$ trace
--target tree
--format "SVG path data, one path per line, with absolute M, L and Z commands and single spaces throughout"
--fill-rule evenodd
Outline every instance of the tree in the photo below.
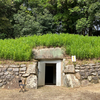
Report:
M 16 14 L 14 14 L 14 21 L 15 23 L 13 29 L 14 27 L 14 36 L 16 37 L 28 35 L 32 35 L 37 34 L 37 35 L 41 34 L 45 34 L 49 32 L 52 32 L 53 21 L 52 16 L 49 12 L 48 10 L 44 9 L 43 12 L 40 12 L 36 9 L 38 8 L 34 8 L 29 11 L 28 9 L 27 11 L 27 7 L 23 6 L 22 5 L 20 9 L 22 10 L 18 10 L 18 13 Z
M 48 9 L 50 12 L 51 13 L 53 14 L 56 24 L 58 27 L 61 23 L 62 25 L 62 32 L 67 33 L 65 32 L 72 33 L 76 33 L 75 25 L 77 25 L 75 23 L 76 21 L 79 17 L 78 18 L 77 13 L 70 13 L 70 9 L 71 9 L 77 5 L 77 0 L 41 0 L 42 3 L 43 1 L 43 7 Z
M 94 29 L 95 31 L 95 27 L 93 26 L 97 26 L 100 22 L 100 1 L 96 0 L 78 0 L 78 5 L 72 9 L 73 14 L 75 12 L 77 12 L 77 14 L 80 14 L 80 18 L 76 21 L 76 28 L 77 32 L 82 32 L 83 34 L 84 36 L 86 31 L 87 31 L 89 36 L 91 36 L 93 32 Z

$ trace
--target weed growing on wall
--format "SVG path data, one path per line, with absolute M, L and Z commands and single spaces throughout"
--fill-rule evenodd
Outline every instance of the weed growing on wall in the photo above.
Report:
M 45 35 L 39 36 L 33 35 L 35 36 L 22 37 L 14 39 L 10 39 L 0 40 L 0 58 L 7 59 L 11 59 L 17 61 L 27 61 L 32 59 L 32 49 L 37 46 L 41 46 L 54 47 L 62 47 L 62 46 L 66 48 L 66 54 L 69 54 L 70 56 L 75 55 L 78 57 L 76 58 L 82 59 L 95 58 L 99 58 L 100 56 L 100 37 L 91 37 L 85 36 L 85 37 L 83 36 L 71 34 L 47 34 Z

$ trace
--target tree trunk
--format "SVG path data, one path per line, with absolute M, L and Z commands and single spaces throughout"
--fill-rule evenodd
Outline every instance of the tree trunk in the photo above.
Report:
M 89 34 L 87 35 L 92 36 L 92 27 L 90 27 L 89 30 Z
M 85 31 L 83 29 L 82 33 L 84 37 L 85 35 Z

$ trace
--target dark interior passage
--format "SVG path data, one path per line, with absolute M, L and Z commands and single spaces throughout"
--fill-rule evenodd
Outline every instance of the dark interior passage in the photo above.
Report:
M 56 64 L 46 64 L 45 67 L 45 84 L 48 85 L 56 85 Z

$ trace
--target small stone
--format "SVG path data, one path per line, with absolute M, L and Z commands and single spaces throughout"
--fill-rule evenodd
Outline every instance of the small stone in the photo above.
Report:
M 90 73 L 95 76 L 98 74 L 96 73 Z
M 91 68 L 89 67 L 91 66 L 86 66 L 87 69 Z
M 88 86 L 89 85 L 89 81 L 87 80 L 82 80 L 81 82 L 81 86 Z
M 7 83 L 8 82 L 3 82 L 3 85 L 6 85 Z
M 93 76 L 91 82 L 97 84 L 95 83 L 99 83 L 99 78 L 95 76 L 94 78 Z
M 14 68 L 13 71 L 18 72 L 19 70 L 19 68 Z
M 85 76 L 85 73 L 84 72 L 80 72 L 81 77 L 82 76 Z
M 3 79 L 3 82 L 6 82 L 6 79 Z
M 5 78 L 4 74 L 2 77 L 1 75 L 1 79 L 4 79 Z
M 97 66 L 94 64 L 89 64 L 89 66 Z
M 7 68 L 2 68 L 3 73 L 4 72 L 7 71 Z
M 27 77 L 31 74 L 24 74 L 21 76 L 26 77 Z
M 16 74 L 18 77 L 19 73 L 20 72 L 15 72 L 15 76 Z
M 86 69 L 83 71 L 88 72 L 89 71 L 88 68 L 84 68 Z
M 20 67 L 20 71 L 26 71 L 26 67 L 22 67 L 21 69 Z
M 10 79 L 11 75 L 10 74 L 5 77 L 8 79 Z
M 98 71 L 98 68 L 96 68 L 95 71 Z
M 75 75 L 78 80 L 82 79 L 81 78 L 80 74 L 78 73 L 75 74 Z
M 8 75 L 10 73 L 6 72 L 5 71 L 4 75 Z
M 0 69 L 0 73 L 2 71 L 1 67 Z
M 4 66 L 0 65 L 1 68 Z
M 80 67 L 81 70 L 84 70 L 86 68 L 84 67 Z
M 18 68 L 20 66 L 18 65 L 11 65 L 8 67 L 14 68 Z
M 27 65 L 24 64 L 20 65 L 20 67 L 27 67 L 25 66 Z
M 14 69 L 12 68 L 8 68 L 8 71 L 12 71 Z
M 22 74 L 25 74 L 27 72 L 24 71 L 22 71 L 18 73 Z
M 0 80 L 0 84 L 2 82 L 1 78 Z
M 80 67 L 75 67 L 75 69 L 80 69 Z
M 8 65 L 4 65 L 4 67 L 8 68 L 10 66 Z
M 75 72 L 79 72 L 81 70 L 75 70 Z
M 100 75 L 100 71 L 98 71 L 98 75 Z
M 3 83 L 0 83 L 0 87 L 4 86 L 3 85 Z
M 2 73 L 1 71 L 0 76 L 4 75 L 3 71 Z
M 88 80 L 91 81 L 92 80 L 92 76 L 88 76 Z

